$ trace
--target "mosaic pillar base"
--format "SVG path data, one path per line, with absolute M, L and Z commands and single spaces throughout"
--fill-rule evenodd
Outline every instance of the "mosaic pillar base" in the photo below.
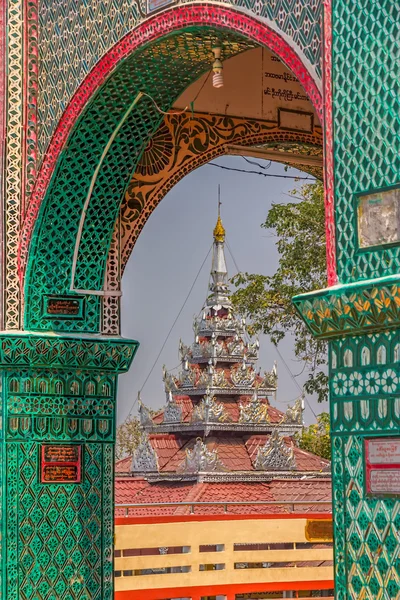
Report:
M 90 337 L 57 337 L 53 335 L 12 335 L 0 334 L 0 367 L 2 371 L 2 412 L 1 451 L 5 468 L 1 479 L 2 509 L 2 596 L 7 600 L 57 599 L 74 600 L 111 600 L 113 595 L 114 469 L 115 411 L 117 376 L 128 369 L 138 344 L 127 340 Z
M 339 286 L 318 292 L 297 297 L 294 302 L 301 316 L 316 337 L 329 340 L 330 400 L 332 443 L 333 507 L 334 519 L 335 592 L 337 600 L 390 600 L 400 597 L 400 546 L 399 542 L 400 520 L 400 421 L 400 315 L 399 308 L 400 280 L 390 277 L 378 281 Z

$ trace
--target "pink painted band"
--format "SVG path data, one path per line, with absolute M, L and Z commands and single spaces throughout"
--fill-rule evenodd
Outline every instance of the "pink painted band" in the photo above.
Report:
M 323 73 L 324 97 L 324 183 L 326 242 L 327 270 L 328 285 L 333 285 L 337 283 L 336 259 L 335 230 L 334 191 L 334 166 L 333 143 L 333 124 L 332 101 L 332 45 L 331 0 L 324 0 L 324 66 Z

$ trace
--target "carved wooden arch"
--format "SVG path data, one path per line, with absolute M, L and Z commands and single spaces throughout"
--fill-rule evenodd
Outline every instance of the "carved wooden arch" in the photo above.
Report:
M 147 146 L 140 161 L 122 202 L 120 216 L 114 229 L 113 240 L 108 257 L 105 287 L 108 293 L 103 303 L 103 333 L 117 334 L 119 330 L 119 307 L 120 279 L 140 233 L 153 211 L 174 185 L 190 172 L 219 156 L 230 153 L 229 145 L 258 146 L 299 154 L 321 158 L 321 167 L 305 165 L 299 162 L 296 167 L 322 179 L 322 133 L 320 126 L 315 126 L 311 132 L 297 131 L 288 131 L 280 127 L 277 122 L 247 118 L 185 112 L 179 115 L 167 115 L 162 124 Z

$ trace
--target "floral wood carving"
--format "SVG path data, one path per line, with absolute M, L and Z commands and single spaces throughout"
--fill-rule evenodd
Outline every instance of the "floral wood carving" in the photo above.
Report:
M 179 115 L 167 115 L 163 123 L 147 146 L 127 190 L 121 207 L 122 269 L 123 270 L 139 234 L 153 210 L 170 189 L 189 172 L 218 156 L 226 153 L 227 144 L 258 145 L 276 150 L 284 148 L 286 152 L 293 146 L 297 152 L 322 156 L 322 136 L 321 129 L 316 127 L 314 133 L 293 132 L 281 130 L 276 122 L 216 115 L 187 112 Z M 322 179 L 322 171 L 318 174 Z

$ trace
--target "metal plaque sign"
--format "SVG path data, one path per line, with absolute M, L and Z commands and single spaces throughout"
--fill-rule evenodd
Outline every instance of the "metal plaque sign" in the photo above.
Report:
M 83 317 L 84 298 L 80 298 L 75 296 L 46 296 L 44 299 L 43 316 L 47 318 L 56 318 L 60 317 L 72 319 L 81 318 Z
M 41 449 L 41 483 L 79 483 L 81 480 L 81 446 L 77 445 L 43 445 Z
M 333 542 L 333 526 L 332 519 L 307 519 L 306 523 L 305 532 L 305 536 L 307 541 L 315 543 L 324 542 Z
M 375 193 L 359 196 L 358 201 L 357 213 L 358 221 L 358 243 L 360 248 L 367 248 L 373 246 L 396 243 L 400 242 L 400 188 L 396 188 Z
M 175 0 L 147 0 L 147 13 L 152 13 L 168 6 L 175 3 Z
M 386 438 L 365 439 L 366 484 L 366 489 L 368 494 L 387 495 L 396 495 L 400 494 L 400 437 L 396 438 Z

